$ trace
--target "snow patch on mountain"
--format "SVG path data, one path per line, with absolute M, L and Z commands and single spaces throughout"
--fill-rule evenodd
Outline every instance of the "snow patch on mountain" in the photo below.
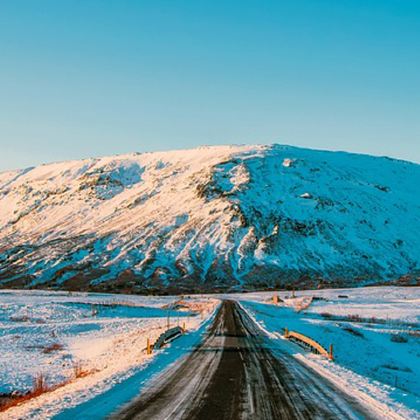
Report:
M 4 287 L 47 286 L 77 289 L 169 290 L 173 289 L 198 290 L 269 287 L 293 283 L 315 286 L 321 284 L 365 284 L 392 280 L 407 275 L 415 279 L 419 269 L 420 239 L 419 165 L 398 160 L 338 152 L 318 151 L 278 145 L 266 146 L 231 146 L 205 147 L 189 150 L 136 154 L 51 164 L 23 170 L 0 173 L 0 282 Z

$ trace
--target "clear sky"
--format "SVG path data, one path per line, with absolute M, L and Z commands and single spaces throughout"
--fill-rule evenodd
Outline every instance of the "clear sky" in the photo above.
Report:
M 275 1 L 161 0 L 0 0 L 0 170 L 27 166 L 52 161 L 131 152 L 193 147 L 205 144 L 250 143 L 281 143 L 308 147 L 386 155 L 420 162 L 420 0 L 279 0 Z

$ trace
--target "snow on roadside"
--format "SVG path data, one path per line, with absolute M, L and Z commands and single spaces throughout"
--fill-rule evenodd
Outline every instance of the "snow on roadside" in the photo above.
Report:
M 66 297 L 49 292 L 37 294 L 40 300 L 33 295 L 19 292 L 17 297 L 9 293 L 5 299 L 0 293 L 0 320 L 1 324 L 0 347 L 0 362 L 11 369 L 2 371 L 0 381 L 8 392 L 15 390 L 24 391 L 32 386 L 32 379 L 40 370 L 46 376 L 50 385 L 71 379 L 70 383 L 1 413 L 1 419 L 32 418 L 49 418 L 65 409 L 82 403 L 103 392 L 132 375 L 145 366 L 159 351 L 147 356 L 146 352 L 147 338 L 153 343 L 167 327 L 166 306 L 177 298 L 150 298 L 150 302 L 155 308 L 101 306 L 97 315 L 92 317 L 90 303 L 100 298 L 90 295 L 79 297 L 78 305 L 74 305 L 74 296 Z M 28 356 L 26 348 L 21 349 L 21 343 L 13 348 L 8 347 L 15 328 L 16 321 L 7 321 L 11 310 L 20 311 L 18 307 L 10 308 L 11 301 L 18 301 L 30 318 L 35 312 L 41 312 L 40 306 L 44 306 L 45 324 L 39 325 L 33 322 L 26 322 L 21 333 L 21 340 L 42 342 L 52 329 L 55 333 L 54 340 L 59 340 L 64 349 L 51 353 L 45 353 L 36 346 Z M 171 326 L 185 324 L 187 330 L 195 330 L 211 315 L 217 305 L 217 300 L 197 297 L 184 301 L 187 310 L 190 300 L 195 309 L 199 308 L 203 310 L 202 315 L 182 317 L 182 313 L 172 311 Z M 75 379 L 73 364 L 76 360 L 86 376 Z M 146 304 L 149 298 L 133 296 L 130 300 L 131 304 Z M 62 312 L 63 307 L 70 310 Z M 150 313 L 155 317 L 147 318 Z M 49 298 L 49 305 L 44 301 Z M 160 306 L 166 309 L 156 309 Z
M 383 418 L 401 418 L 410 419 L 419 418 L 420 397 L 419 386 L 420 371 L 419 354 L 419 306 L 420 288 L 375 287 L 362 289 L 299 291 L 294 298 L 289 291 L 277 293 L 280 300 L 279 304 L 273 306 L 273 293 L 253 293 L 235 296 L 263 330 L 268 334 L 281 349 L 327 378 L 339 388 L 358 399 Z M 298 346 L 283 339 L 282 332 L 286 327 L 309 336 L 327 347 L 330 343 L 334 343 L 335 362 L 332 363 L 321 357 L 305 351 Z M 313 298 L 312 305 L 300 311 L 301 304 L 309 297 Z M 394 337 L 405 337 L 402 341 L 394 341 Z M 327 317 L 320 315 L 328 313 Z
M 391 420 L 410 419 L 420 418 L 419 412 L 406 406 L 392 398 L 389 387 L 383 385 L 376 381 L 370 382 L 366 377 L 359 375 L 348 369 L 311 354 L 296 353 L 295 357 L 331 382 L 342 391 L 356 398 L 360 401 L 371 411 L 382 418 Z
M 81 363 L 84 369 L 98 369 L 89 363 L 88 353 L 78 355 L 72 352 L 79 341 L 89 343 L 89 352 L 95 352 L 95 345 L 102 341 L 103 345 L 112 346 L 113 340 L 119 335 L 123 336 L 130 332 L 148 328 L 154 328 L 165 322 L 166 312 L 157 308 L 168 303 L 168 299 L 151 298 L 150 302 L 154 307 L 133 306 L 127 307 L 114 305 L 117 299 L 126 301 L 124 297 L 99 295 L 75 294 L 50 292 L 16 291 L 1 291 L 0 296 L 0 362 L 2 369 L 0 376 L 0 392 L 6 393 L 15 392 L 24 393 L 32 388 L 34 377 L 40 374 L 46 375 L 48 385 L 53 386 L 73 377 L 73 366 L 75 362 Z M 141 298 L 136 301 L 132 297 L 131 304 L 143 305 L 145 301 Z
M 311 306 L 308 310 L 308 312 L 320 314 L 327 313 L 344 316 L 353 314 L 364 315 L 397 322 L 416 323 L 420 323 L 420 287 L 411 287 L 377 286 L 369 287 L 338 289 L 300 290 L 295 292 L 295 299 L 292 291 L 285 291 L 275 292 L 278 297 L 285 301 L 286 306 L 294 306 L 292 301 L 299 302 L 303 299 L 315 297 L 314 301 L 315 305 Z M 238 294 L 233 296 L 239 299 L 260 302 L 272 303 L 273 292 L 255 292 L 244 295 Z

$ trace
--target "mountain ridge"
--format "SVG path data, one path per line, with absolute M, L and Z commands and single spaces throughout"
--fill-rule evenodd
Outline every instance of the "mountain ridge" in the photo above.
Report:
M 78 162 L 104 159 L 111 158 L 117 159 L 150 154 L 181 152 L 187 152 L 193 150 L 207 149 L 225 147 L 242 147 L 246 146 L 257 147 L 271 147 L 276 146 L 308 150 L 316 152 L 326 152 L 340 154 L 345 154 L 359 156 L 366 156 L 374 158 L 381 158 L 404 163 L 419 165 L 420 162 L 413 161 L 406 159 L 393 157 L 388 155 L 372 155 L 367 153 L 355 152 L 344 150 L 335 150 L 311 148 L 300 146 L 295 146 L 290 144 L 278 143 L 257 143 L 250 145 L 244 144 L 228 144 L 212 145 L 202 145 L 192 148 L 185 148 L 156 151 L 138 151 L 126 153 L 120 153 L 112 155 L 105 155 L 97 157 L 84 157 L 72 159 L 59 160 L 47 162 L 36 165 L 27 166 L 22 168 L 16 168 L 0 170 L 0 175 L 12 172 L 29 171 L 40 166 L 46 166 L 60 164 L 68 164 L 74 162 Z
M 403 160 L 350 153 L 313 150 L 281 145 L 204 146 L 197 149 L 138 153 L 53 163 L 31 168 L 0 173 L 0 287 L 47 287 L 88 290 L 118 290 L 144 292 L 233 290 L 290 286 L 359 285 L 387 282 L 408 275 L 416 278 L 419 268 L 420 241 L 417 234 L 420 226 L 417 187 L 420 176 L 420 165 Z

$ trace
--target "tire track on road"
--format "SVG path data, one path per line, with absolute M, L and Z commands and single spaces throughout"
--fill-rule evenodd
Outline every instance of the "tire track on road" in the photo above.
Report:
M 229 419 L 355 419 L 368 417 L 362 407 L 348 396 L 338 390 L 314 372 L 301 364 L 292 357 L 272 347 L 272 343 L 243 309 L 235 301 L 224 301 L 204 341 L 189 355 L 157 377 L 143 393 L 112 418 L 120 420 L 137 419 L 159 420 L 171 419 L 197 419 L 202 420 Z

